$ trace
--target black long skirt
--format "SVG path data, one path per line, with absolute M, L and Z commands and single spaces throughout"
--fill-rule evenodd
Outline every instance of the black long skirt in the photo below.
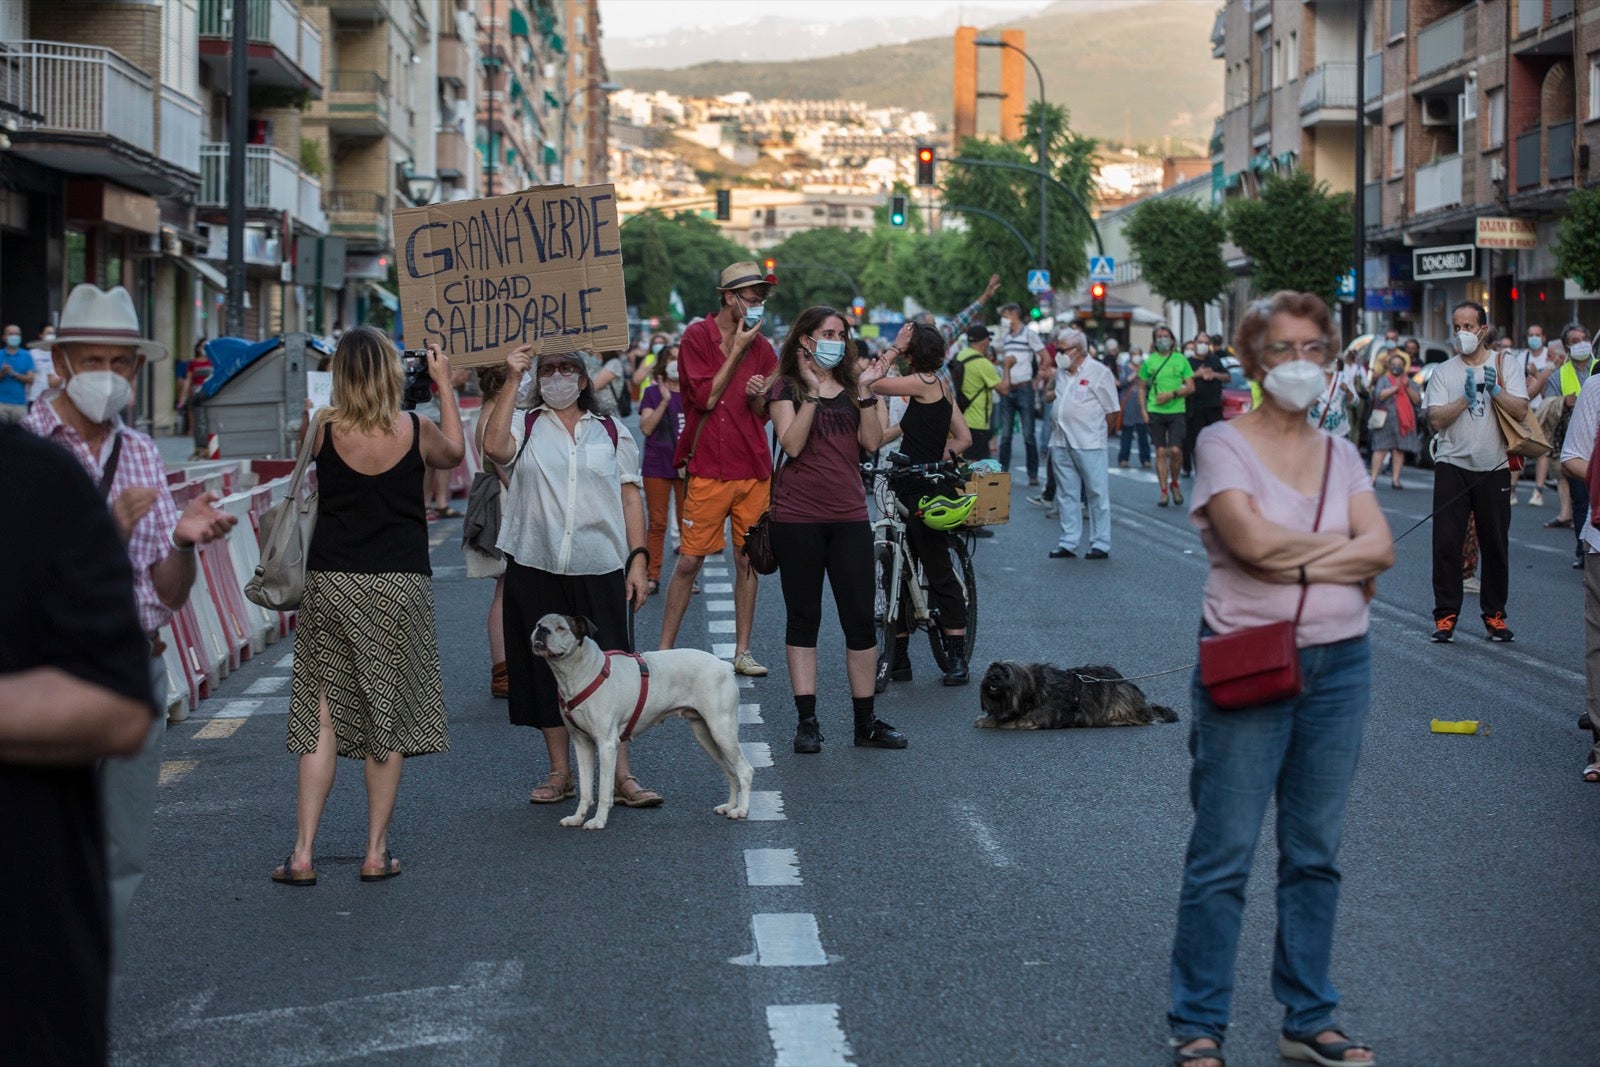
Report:
M 503 614 L 509 691 L 509 718 L 512 725 L 552 728 L 562 726 L 555 678 L 546 661 L 532 653 L 531 635 L 539 619 L 549 613 L 586 617 L 597 629 L 595 639 L 603 650 L 633 651 L 629 642 L 625 571 L 602 575 L 560 575 L 521 565 L 508 556 L 505 577 Z

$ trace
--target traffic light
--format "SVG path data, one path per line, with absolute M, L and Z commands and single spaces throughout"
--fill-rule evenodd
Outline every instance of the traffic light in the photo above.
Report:
M 766 275 L 775 275 L 776 271 L 776 258 L 768 256 L 763 261 L 764 271 Z
M 916 184 L 920 187 L 931 187 L 936 185 L 935 174 L 935 150 L 932 146 L 924 145 L 919 145 L 916 150 Z
M 851 311 L 858 319 L 865 313 L 866 307 L 866 303 L 864 298 L 860 296 L 856 296 L 853 300 L 851 306 Z
M 907 213 L 907 198 L 903 195 L 893 195 L 891 199 L 889 219 L 892 227 L 902 228 L 906 225 Z
M 731 217 L 731 190 L 719 188 L 716 192 L 716 217 L 718 221 L 729 221 Z
M 1091 285 L 1090 291 L 1091 299 L 1091 313 L 1094 318 L 1099 319 L 1104 318 L 1106 313 L 1106 304 L 1105 304 L 1107 289 L 1104 283 L 1096 282 Z

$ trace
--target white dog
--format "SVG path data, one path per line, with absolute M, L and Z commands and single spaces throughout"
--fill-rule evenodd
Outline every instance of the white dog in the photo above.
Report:
M 734 820 L 747 818 L 753 771 L 738 744 L 738 691 L 731 665 L 705 651 L 693 649 L 665 650 L 638 655 L 602 651 L 590 636 L 595 626 L 586 619 L 548 613 L 538 621 L 531 637 L 532 651 L 546 660 L 553 672 L 578 755 L 579 808 L 560 825 L 596 830 L 604 829 L 613 803 L 614 777 L 618 745 L 675 713 L 689 720 L 697 740 L 728 778 L 729 800 L 713 810 Z M 598 750 L 600 792 L 593 819 L 584 818 L 594 797 L 594 760 Z

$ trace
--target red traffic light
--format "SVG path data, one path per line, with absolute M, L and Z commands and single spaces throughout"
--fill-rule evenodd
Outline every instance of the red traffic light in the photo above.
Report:
M 916 151 L 916 184 L 920 187 L 931 187 L 937 184 L 935 177 L 935 147 L 927 145 L 918 145 Z
M 934 157 L 933 149 L 929 147 L 923 147 L 918 150 L 918 161 L 924 163 L 928 163 L 932 161 Z
M 776 262 L 775 258 L 769 257 L 763 261 L 766 274 L 771 274 L 775 273 Z
M 1102 283 L 1096 282 L 1091 287 L 1090 293 L 1092 298 L 1096 300 L 1103 300 L 1106 295 L 1106 286 Z

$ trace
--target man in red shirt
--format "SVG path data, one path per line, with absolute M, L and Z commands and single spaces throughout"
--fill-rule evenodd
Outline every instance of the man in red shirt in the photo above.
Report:
M 740 262 L 723 270 L 718 287 L 721 303 L 719 312 L 687 327 L 679 344 L 679 380 L 687 417 L 674 462 L 688 471 L 688 487 L 682 515 L 683 534 L 678 559 L 666 594 L 660 648 L 672 649 L 704 558 L 725 548 L 724 525 L 731 517 L 735 550 L 735 671 L 761 677 L 769 672 L 749 653 L 759 578 L 741 551 L 746 531 L 768 509 L 772 456 L 762 427 L 766 421 L 764 387 L 777 368 L 776 353 L 760 331 L 763 302 L 777 281 L 752 262 Z

